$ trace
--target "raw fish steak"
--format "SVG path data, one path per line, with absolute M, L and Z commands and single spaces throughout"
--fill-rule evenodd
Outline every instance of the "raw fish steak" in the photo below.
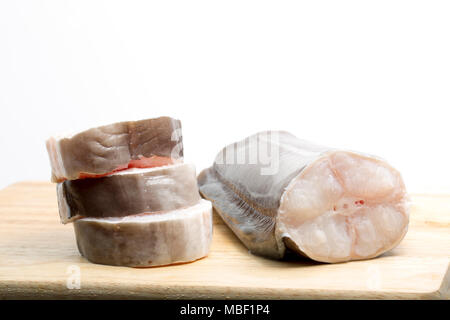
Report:
M 60 137 L 52 137 L 46 141 L 46 145 L 50 160 L 52 171 L 52 182 L 59 182 L 83 178 L 94 178 L 129 168 L 147 168 L 170 164 L 183 157 L 183 152 L 181 130 L 181 121 L 168 117 L 159 118 L 136 121 L 121 122 L 94 128 L 74 134 Z
M 187 163 L 180 163 L 166 166 L 142 169 L 129 169 L 117 172 L 104 177 L 89 179 L 67 180 L 57 184 L 58 207 L 62 223 L 67 223 L 79 218 L 88 217 L 102 218 L 107 217 L 120 217 L 144 213 L 173 210 L 195 205 L 200 199 L 197 184 L 195 166 Z
M 136 216 L 129 216 L 118 218 L 88 218 L 78 219 L 74 223 L 77 245 L 81 254 L 88 260 L 94 263 L 120 266 L 141 267 L 160 266 L 193 261 L 205 257 L 208 253 L 212 237 L 212 207 L 209 201 L 201 199 L 198 203 L 187 208 L 158 213 L 152 213 Z
M 198 179 L 201 194 L 213 202 L 214 207 L 226 223 L 253 254 L 279 259 L 284 257 L 288 249 L 317 261 L 330 263 L 373 258 L 395 247 L 407 233 L 409 218 L 407 193 L 400 173 L 384 161 L 376 157 L 356 152 L 340 150 L 319 146 L 301 140 L 289 133 L 281 131 L 266 131 L 254 135 L 226 147 L 218 154 L 212 167 L 201 172 Z

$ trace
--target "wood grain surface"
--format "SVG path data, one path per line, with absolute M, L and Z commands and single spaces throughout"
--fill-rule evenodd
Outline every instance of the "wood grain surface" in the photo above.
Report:
M 322 264 L 299 258 L 288 261 L 274 261 L 251 255 L 218 217 L 214 217 L 214 239 L 209 256 L 193 263 L 163 267 L 139 269 L 91 264 L 80 256 L 76 246 L 72 224 L 64 225 L 59 223 L 55 186 L 46 182 L 22 182 L 10 186 L 0 191 L 0 299 L 118 299 L 191 299 L 359 299 L 450 299 L 450 195 L 413 195 L 410 228 L 405 238 L 398 247 L 376 259 L 336 264 Z M 81 286 L 77 290 L 77 278 Z

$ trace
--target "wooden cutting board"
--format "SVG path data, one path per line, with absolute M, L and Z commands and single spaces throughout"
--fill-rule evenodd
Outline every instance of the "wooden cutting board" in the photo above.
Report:
M 188 264 L 156 268 L 139 269 L 91 264 L 79 255 L 76 245 L 72 225 L 62 225 L 59 221 L 54 185 L 44 182 L 20 182 L 0 191 L 0 298 L 6 299 L 21 298 L 100 298 L 239 299 L 339 299 L 343 298 L 382 299 L 450 299 L 450 271 L 450 195 L 413 195 L 410 230 L 401 244 L 393 250 L 376 259 L 337 264 L 321 264 L 306 260 L 284 262 L 274 261 L 251 255 L 218 217 L 214 218 L 214 237 L 210 254 L 207 258 Z

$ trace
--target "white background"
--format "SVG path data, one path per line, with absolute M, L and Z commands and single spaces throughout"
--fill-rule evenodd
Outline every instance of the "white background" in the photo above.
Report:
M 20 180 L 49 180 L 50 170 L 44 142 L 49 135 L 111 122 L 167 115 L 182 119 L 186 159 L 196 163 L 198 170 L 211 164 L 216 153 L 226 144 L 264 129 L 284 129 L 313 142 L 377 154 L 386 159 L 402 172 L 411 192 L 450 192 L 449 110 L 450 104 L 450 1 L 444 1 L 190 1 L 0 1 L 0 188 Z

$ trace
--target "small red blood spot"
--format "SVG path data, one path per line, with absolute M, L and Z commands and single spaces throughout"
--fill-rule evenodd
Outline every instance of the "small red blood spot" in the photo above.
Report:
M 364 205 L 364 200 L 360 200 L 359 203 L 362 205 Z

